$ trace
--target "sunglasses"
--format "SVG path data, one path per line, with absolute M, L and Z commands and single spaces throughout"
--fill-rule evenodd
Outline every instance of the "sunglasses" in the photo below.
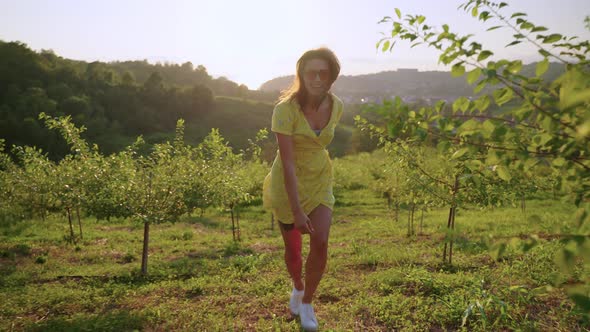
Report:
M 325 69 L 320 69 L 322 70 L 308 70 L 304 72 L 304 75 L 305 79 L 312 81 L 316 79 L 319 76 L 320 81 L 328 81 L 330 78 L 330 74 L 329 70 Z

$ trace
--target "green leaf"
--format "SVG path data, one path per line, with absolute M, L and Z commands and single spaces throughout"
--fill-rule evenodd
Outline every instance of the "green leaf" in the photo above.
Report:
M 458 129 L 458 132 L 468 132 L 476 130 L 479 130 L 481 125 L 480 122 L 474 119 L 469 119 L 461 124 Z
M 500 160 L 496 151 L 491 149 L 489 149 L 487 155 L 486 160 L 486 164 L 491 166 L 497 164 Z
M 522 61 L 518 60 L 511 62 L 507 68 L 508 71 L 513 74 L 517 74 L 522 68 Z
M 467 82 L 470 84 L 472 84 L 480 77 L 481 73 L 481 69 L 477 67 L 476 68 L 470 71 L 467 75 Z
M 494 54 L 491 51 L 485 50 L 481 52 L 480 53 L 478 56 L 477 61 L 482 61 L 486 59 L 492 55 Z
M 496 128 L 492 121 L 490 120 L 485 120 L 483 124 L 484 131 L 489 132 L 487 133 L 492 133 L 495 129 Z
M 392 18 L 389 16 L 385 16 L 386 17 L 382 17 L 384 18 L 382 19 L 377 23 L 382 23 L 390 21 Z
M 513 14 L 512 14 L 510 18 L 513 18 L 523 16 L 527 16 L 527 14 L 526 13 L 518 12 Z
M 560 167 L 564 165 L 565 165 L 566 161 L 564 158 L 560 157 L 558 157 L 552 161 L 552 165 L 556 167 Z
M 487 95 L 483 95 L 475 101 L 475 106 L 479 111 L 483 113 L 489 106 L 491 102 L 489 96 Z
M 472 13 L 471 13 L 473 17 L 477 17 L 478 15 L 478 7 L 476 6 L 474 6 L 472 10 Z
M 586 89 L 583 90 L 570 91 L 566 93 L 563 93 L 560 99 L 559 105 L 561 109 L 566 109 L 571 107 L 575 107 L 582 104 L 590 102 L 590 89 Z
M 553 43 L 558 41 L 562 39 L 562 35 L 560 34 L 552 34 L 544 38 L 543 43 Z
M 405 39 L 409 39 L 411 41 L 415 40 L 416 38 L 417 40 L 417 36 L 416 34 L 406 33 L 401 36 L 401 38 Z
M 538 145 L 540 146 L 544 146 L 550 141 L 554 138 L 553 137 L 551 134 L 546 133 L 542 133 L 540 134 L 535 136 L 534 140 L 536 141 L 536 140 L 538 136 Z
M 499 165 L 496 167 L 496 171 L 499 177 L 503 180 L 507 182 L 511 181 L 511 177 L 510 173 L 506 167 L 502 165 Z
M 495 26 L 488 28 L 487 31 L 491 31 L 504 27 L 502 26 Z
M 535 27 L 530 31 L 533 32 L 537 32 L 545 31 L 549 30 L 545 27 L 541 26 L 537 26 Z
M 446 153 L 446 151 L 450 149 L 452 145 L 449 141 L 440 141 L 437 145 L 437 150 L 442 154 Z
M 585 122 L 578 126 L 576 128 L 577 135 L 581 138 L 583 138 L 589 135 L 590 135 L 590 119 L 589 119 L 585 121 Z
M 481 12 L 479 16 L 479 20 L 485 21 L 484 22 L 490 18 L 490 13 L 488 11 L 485 11 Z
M 549 63 L 548 58 L 545 58 L 545 59 L 537 63 L 536 68 L 536 76 L 539 77 L 543 75 L 548 69 L 549 67 Z
M 395 8 L 396 15 L 397 15 L 400 20 L 401 18 L 401 12 L 399 8 Z
M 519 44 L 520 43 L 522 42 L 520 40 L 516 40 L 506 45 L 505 47 L 508 47 Z
M 422 24 L 425 21 L 426 17 L 421 15 L 419 16 L 418 16 L 417 20 L 418 24 Z
M 382 40 L 380 40 L 376 43 L 375 47 L 377 48 L 375 49 L 379 49 L 382 42 L 383 42 L 383 38 Z
M 545 57 L 547 57 L 552 56 L 550 55 L 552 54 L 547 51 L 543 49 L 539 49 L 538 52 Z
M 504 2 L 501 2 L 498 7 L 501 8 L 506 7 L 504 6 L 508 6 L 508 4 Z
M 465 166 L 471 170 L 476 171 L 480 170 L 485 167 L 484 166 L 483 163 L 479 160 L 468 160 L 465 162 Z M 476 183 L 480 184 L 481 182 L 479 178 L 480 177 L 475 176 L 472 178 Z
M 452 66 L 451 73 L 453 77 L 457 77 L 462 76 L 465 72 L 465 68 L 461 63 L 460 65 L 459 63 Z
M 506 88 L 499 89 L 494 91 L 493 94 L 496 104 L 500 106 L 510 101 L 513 97 L 513 92 L 510 88 L 506 87 Z
M 435 106 L 436 111 L 437 109 L 437 112 L 441 112 L 444 108 L 446 104 L 446 100 L 441 100 L 437 101 L 437 102 Z
M 469 100 L 465 97 L 460 97 L 455 100 L 453 104 L 453 112 L 455 112 L 459 110 L 464 111 L 468 109 L 469 105 Z
M 487 84 L 487 80 L 481 80 L 474 89 L 474 93 L 476 94 L 480 92 Z
M 458 150 L 451 156 L 451 159 L 457 159 L 461 157 L 467 153 L 468 151 L 469 153 L 469 148 L 462 148 Z
M 389 50 L 389 49 L 391 42 L 389 40 L 387 40 L 383 43 L 382 48 L 382 52 L 387 52 L 385 51 Z

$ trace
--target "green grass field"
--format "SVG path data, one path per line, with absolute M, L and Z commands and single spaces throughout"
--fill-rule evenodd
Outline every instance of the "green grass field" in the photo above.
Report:
M 124 221 L 98 222 L 91 218 L 83 220 L 84 238 L 75 245 L 68 244 L 64 238 L 69 232 L 66 218 L 56 215 L 44 222 L 40 220 L 26 221 L 0 227 L 0 330 L 10 331 L 300 331 L 299 321 L 290 316 L 287 305 L 291 287 L 283 260 L 282 240 L 277 228 L 271 229 L 270 215 L 256 205 L 241 212 L 241 244 L 233 243 L 229 215 L 215 210 L 208 210 L 202 218 L 192 217 L 175 224 L 152 225 L 148 277 L 139 276 L 143 230 L 142 225 Z M 441 265 L 447 208 L 425 212 L 423 233 L 407 237 L 406 211 L 402 210 L 400 221 L 394 222 L 384 200 L 376 198 L 367 190 L 344 192 L 336 208 L 331 232 L 328 267 L 315 301 L 321 331 L 513 331 L 585 331 L 589 326 L 576 311 L 564 288 L 544 287 L 561 279 L 553 258 L 561 243 L 553 234 L 567 232 L 574 205 L 549 199 L 528 201 L 527 219 L 519 208 L 497 208 L 493 210 L 459 210 L 456 221 L 457 235 L 452 266 Z M 522 238 L 494 260 L 486 245 L 490 238 Z M 526 253 L 517 249 L 532 234 L 539 234 L 538 245 Z M 571 277 L 561 282 L 572 284 L 589 270 L 580 265 Z M 420 217 L 417 212 L 417 232 Z

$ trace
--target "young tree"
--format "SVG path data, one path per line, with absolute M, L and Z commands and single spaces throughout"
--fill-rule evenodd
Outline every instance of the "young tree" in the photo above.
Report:
M 247 180 L 248 174 L 244 173 L 244 163 L 242 154 L 234 154 L 231 147 L 229 147 L 217 129 L 212 129 L 210 133 L 197 148 L 199 159 L 204 160 L 207 166 L 207 171 L 203 172 L 207 182 L 207 191 L 213 205 L 220 206 L 229 210 L 231 216 L 233 240 L 240 241 L 239 217 L 235 214 L 239 203 L 250 200 L 250 196 L 247 190 Z
M 86 141 L 80 135 L 85 131 L 85 127 L 77 127 L 72 122 L 70 116 L 57 118 L 51 117 L 42 112 L 38 118 L 45 121 L 46 126 L 50 129 L 58 130 L 67 143 L 70 147 L 70 153 L 61 160 L 56 167 L 55 172 L 54 185 L 52 189 L 52 194 L 66 212 L 70 227 L 70 241 L 75 243 L 76 239 L 73 231 L 72 220 L 72 215 L 75 211 L 77 217 L 79 229 L 80 238 L 83 238 L 83 234 L 80 213 L 80 206 L 87 204 L 90 194 L 87 190 L 87 184 L 95 174 L 96 169 L 91 166 L 94 160 L 101 158 L 96 145 L 90 147 Z
M 482 92 L 476 100 L 460 98 L 454 101 L 451 114 L 444 112 L 444 102 L 433 108 L 423 108 L 408 115 L 403 122 L 392 124 L 408 136 L 417 140 L 436 139 L 440 148 L 465 160 L 468 167 L 488 179 L 495 177 L 509 183 L 516 172 L 533 172 L 548 165 L 556 171 L 558 181 L 562 188 L 568 187 L 578 209 L 572 219 L 573 232 L 559 235 L 565 244 L 555 260 L 565 274 L 572 272 L 577 260 L 582 260 L 588 266 L 590 210 L 590 72 L 589 62 L 590 42 L 549 32 L 546 27 L 536 25 L 528 19 L 526 13 L 514 13 L 509 16 L 503 13 L 507 3 L 481 0 L 470 0 L 460 6 L 482 22 L 497 21 L 489 30 L 504 28 L 514 32 L 513 39 L 506 47 L 526 42 L 537 49 L 543 60 L 537 63 L 534 75 L 521 74 L 523 66 L 520 60 L 488 60 L 494 53 L 479 42 L 469 41 L 472 35 L 462 36 L 452 32 L 449 26 L 443 24 L 442 31 L 426 24 L 423 15 L 407 15 L 403 18 L 399 9 L 395 9 L 397 18 L 386 17 L 381 21 L 393 23 L 391 32 L 376 44 L 382 51 L 390 51 L 397 39 L 411 41 L 413 45 L 425 44 L 440 51 L 439 61 L 451 67 L 452 76 L 465 76 L 469 84 L 477 83 L 474 89 L 476 93 Z M 568 292 L 579 307 L 587 313 L 590 308 L 589 286 L 590 275 L 586 274 L 578 285 L 568 286 Z M 551 82 L 545 80 L 543 75 L 549 67 L 550 59 L 563 64 L 564 72 L 559 78 Z M 488 112 L 492 101 L 500 107 L 510 104 L 500 112 Z
M 26 147 L 14 147 L 14 153 L 22 167 L 9 166 L 6 179 L 7 183 L 6 192 L 10 202 L 21 209 L 24 217 L 29 217 L 38 216 L 45 220 L 47 213 L 59 204 L 55 198 L 54 192 L 56 177 L 56 165 L 40 150 L 33 147 L 24 146 Z
M 147 157 L 135 155 L 133 159 L 133 169 L 127 174 L 131 177 L 126 196 L 126 204 L 134 220 L 144 224 L 144 234 L 141 271 L 143 275 L 147 275 L 150 225 L 177 221 L 180 216 L 186 213 L 185 194 L 189 183 L 186 169 L 190 169 L 185 163 L 186 159 L 183 154 L 184 150 L 184 121 L 178 120 L 174 145 L 168 142 L 155 145 L 151 154 Z M 132 154 L 126 153 L 121 156 L 128 159 Z M 129 161 L 125 163 L 131 165 Z

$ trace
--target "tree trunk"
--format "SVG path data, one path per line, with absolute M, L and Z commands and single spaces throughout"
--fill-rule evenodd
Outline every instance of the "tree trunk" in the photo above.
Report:
M 414 224 L 415 208 L 416 204 L 414 203 L 412 204 L 411 221 L 411 235 L 415 235 L 415 224 Z
M 239 221 L 239 205 L 236 209 L 236 221 L 237 233 L 237 237 L 238 241 L 241 241 L 241 233 Z
M 78 205 L 76 208 L 77 217 L 79 226 L 80 239 L 83 239 L 83 234 L 81 221 L 79 207 Z
M 68 206 L 66 209 L 68 217 L 69 224 L 70 230 L 70 241 L 68 242 L 73 243 L 75 239 L 75 238 L 72 221 L 71 218 L 70 208 Z
M 452 265 L 453 263 L 453 242 L 455 234 L 455 215 L 457 211 L 457 207 L 455 205 L 453 208 L 453 218 L 451 221 L 451 229 L 453 237 L 452 239 L 451 237 L 451 244 L 449 247 L 449 265 Z
M 423 234 L 423 226 L 424 212 L 424 208 L 423 206 L 421 212 L 420 229 L 420 234 Z
M 144 225 L 144 233 L 143 246 L 142 259 L 141 272 L 143 276 L 147 275 L 148 256 L 149 240 L 149 222 L 145 222 Z
M 271 231 L 274 231 L 274 215 L 275 214 L 271 213 Z
M 231 218 L 232 222 L 232 230 L 233 240 L 236 241 L 235 223 L 234 219 L 233 207 L 233 205 L 230 209 Z
M 395 221 L 398 222 L 399 220 L 399 201 L 396 201 L 395 208 Z
M 453 211 L 453 207 L 451 207 L 449 212 L 447 226 L 447 230 L 449 230 L 451 226 L 451 223 Z M 445 241 L 443 253 L 443 263 L 446 263 L 447 259 L 446 261 L 447 251 L 448 239 L 445 240 Z
M 456 174 L 454 184 L 452 192 L 452 205 L 450 209 L 449 214 L 447 226 L 447 232 L 451 234 L 451 238 L 445 242 L 444 250 L 443 255 L 443 263 L 446 263 L 447 244 L 449 244 L 449 251 L 448 262 L 450 266 L 452 263 L 452 252 L 454 237 L 454 223 L 456 211 L 456 200 L 455 202 L 456 195 L 459 189 L 459 178 Z

